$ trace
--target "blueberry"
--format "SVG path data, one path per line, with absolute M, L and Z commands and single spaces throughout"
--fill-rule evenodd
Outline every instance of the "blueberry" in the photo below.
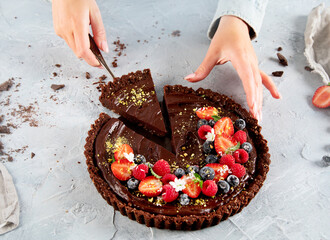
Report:
M 214 169 L 210 168 L 212 167 L 206 167 L 206 166 L 202 168 L 199 172 L 200 175 L 204 181 L 207 180 L 213 180 L 215 176 L 215 172 Z
M 208 121 L 205 119 L 200 119 L 201 120 L 198 120 L 197 126 L 198 130 L 201 126 L 205 125 L 208 125 Z
M 246 124 L 244 120 L 242 119 L 237 119 L 235 122 L 235 127 L 240 130 L 243 130 L 246 126 Z
M 227 181 L 231 186 L 236 187 L 239 185 L 239 178 L 234 175 L 230 175 L 227 177 Z
M 139 180 L 138 180 L 134 178 L 130 178 L 127 182 L 127 185 L 130 190 L 134 190 L 138 188 L 139 184 Z
M 325 166 L 330 166 L 330 155 L 326 155 L 322 157 L 322 161 Z
M 203 145 L 203 149 L 204 153 L 209 154 L 211 153 L 214 148 L 213 142 L 209 141 L 205 141 Z
M 185 172 L 184 169 L 180 168 L 178 168 L 174 171 L 174 174 L 177 178 L 181 178 L 184 174 L 185 176 Z
M 146 163 L 146 159 L 143 155 L 139 154 L 137 154 L 134 158 L 134 163 L 137 164 L 141 164 Z
M 218 162 L 218 157 L 215 155 L 208 155 L 205 160 L 206 165 L 207 164 L 212 163 L 214 163 Z
M 212 119 L 210 121 L 209 119 L 208 126 L 209 124 L 212 128 L 214 126 L 216 122 Z
M 220 194 L 229 192 L 230 188 L 230 186 L 226 181 L 222 180 L 221 180 L 217 183 L 218 189 L 218 193 Z
M 179 201 L 181 205 L 188 205 L 190 201 L 190 200 L 187 194 L 181 194 L 179 197 Z
M 196 173 L 199 173 L 199 167 L 195 165 L 193 166 L 189 166 L 186 171 L 187 175 L 188 174 L 193 171 Z
M 241 148 L 245 150 L 246 152 L 250 153 L 251 152 L 253 148 L 251 144 L 248 142 L 244 142 L 241 146 Z

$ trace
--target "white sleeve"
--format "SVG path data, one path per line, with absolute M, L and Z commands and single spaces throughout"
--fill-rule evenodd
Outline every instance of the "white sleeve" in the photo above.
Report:
M 249 25 L 250 35 L 251 39 L 254 39 L 258 34 L 260 30 L 262 23 L 266 7 L 268 0 L 219 0 L 217 10 L 211 23 L 208 30 L 208 38 L 212 39 L 216 31 L 220 21 L 221 17 L 225 15 L 233 15 L 240 18 Z

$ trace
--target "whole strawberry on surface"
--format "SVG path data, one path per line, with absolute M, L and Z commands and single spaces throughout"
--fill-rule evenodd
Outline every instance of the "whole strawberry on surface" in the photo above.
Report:
M 312 99 L 312 101 L 313 105 L 319 108 L 325 108 L 330 107 L 330 83 L 327 84 L 329 85 L 325 85 L 320 87 L 316 90 Z

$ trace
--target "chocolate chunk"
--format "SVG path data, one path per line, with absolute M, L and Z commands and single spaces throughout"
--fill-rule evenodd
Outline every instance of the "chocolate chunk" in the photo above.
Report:
M 54 91 L 64 88 L 66 86 L 63 84 L 58 84 L 60 85 L 56 84 L 52 84 L 51 87 Z
M 114 68 L 118 66 L 117 62 L 115 60 L 114 62 L 113 60 L 112 65 Z
M 277 50 L 278 51 L 282 51 L 282 47 L 278 47 Z
M 304 70 L 305 68 L 305 70 L 310 72 L 314 70 L 314 69 L 308 66 L 305 66 Z
M 56 67 L 60 68 L 61 66 L 61 64 L 55 64 Z
M 276 77 L 281 77 L 282 76 L 284 72 L 282 71 L 274 71 L 276 72 L 272 72 L 272 75 Z
M 35 154 L 36 153 L 31 152 L 31 159 L 34 158 Z
M 3 83 L 1 84 L 0 85 L 0 92 L 4 91 L 8 91 L 11 87 L 13 84 L 13 78 L 12 78 L 10 79 L 9 79 Z
M 86 79 L 90 79 L 91 77 L 90 73 L 88 72 L 86 72 Z
M 288 61 L 287 60 L 282 54 L 278 53 L 277 52 L 277 56 L 279 60 L 279 63 L 284 66 L 288 66 Z
M 99 80 L 102 81 L 106 79 L 108 77 L 105 75 L 103 75 L 99 77 Z
M 3 134 L 10 134 L 11 132 L 10 133 L 10 128 L 9 128 L 6 126 L 0 126 L 0 133 Z
M 53 76 L 55 77 L 59 75 L 55 72 L 53 72 Z
M 173 31 L 171 35 L 174 37 L 179 37 L 181 34 L 180 30 L 175 30 L 177 31 Z

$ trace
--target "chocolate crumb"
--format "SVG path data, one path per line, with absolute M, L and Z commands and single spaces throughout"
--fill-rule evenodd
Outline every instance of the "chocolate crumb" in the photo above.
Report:
M 81 164 L 81 162 L 79 161 L 76 163 Z
M 277 56 L 279 60 L 279 63 L 284 66 L 288 66 L 288 61 L 287 60 L 282 54 L 278 53 L 277 52 Z
M 60 85 L 56 84 L 52 84 L 51 87 L 54 91 L 64 88 L 66 86 L 63 84 L 58 84 Z
M 61 64 L 55 64 L 56 67 L 60 68 L 61 66 Z
M 112 65 L 115 69 L 118 65 L 116 61 L 113 61 L 112 64 Z
M 272 75 L 276 77 L 281 77 L 282 76 L 284 72 L 282 71 L 274 71 L 276 72 L 272 72 Z
M 99 77 L 99 80 L 102 81 L 106 79 L 108 77 L 105 75 L 103 75 Z
M 308 66 L 305 66 L 304 70 L 305 68 L 305 70 L 310 72 L 314 70 L 314 69 Z
M 8 161 L 11 162 L 13 161 L 13 157 L 8 155 Z
M 282 47 L 278 47 L 277 50 L 278 51 L 282 51 Z
M 179 37 L 181 35 L 181 31 L 180 30 L 176 30 L 174 31 L 170 34 L 174 37 Z
M 88 72 L 86 72 L 86 79 L 90 79 L 91 77 L 90 73 Z
M 35 154 L 36 153 L 31 152 L 31 159 L 34 158 Z
M 13 84 L 13 80 L 15 79 L 11 78 L 9 79 L 3 83 L 1 84 L 0 85 L 0 92 L 4 91 L 8 91 L 11 87 Z
M 11 132 L 10 133 L 10 128 L 9 128 L 6 126 L 0 126 L 0 133 L 3 134 L 10 134 Z
M 31 48 L 31 45 L 28 45 L 29 48 Z
M 55 77 L 59 75 L 55 72 L 53 72 L 53 76 Z
M 3 116 L 0 116 L 0 124 L 3 120 Z

